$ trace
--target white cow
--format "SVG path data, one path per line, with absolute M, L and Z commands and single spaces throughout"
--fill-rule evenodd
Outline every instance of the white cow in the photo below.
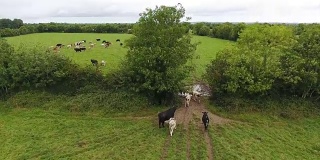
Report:
M 192 93 L 193 99 L 194 101 L 198 101 L 198 103 L 200 103 L 200 99 L 201 93 L 197 91 L 193 91 Z
M 105 66 L 106 64 L 106 63 L 103 59 L 101 62 L 101 66 Z
M 185 93 L 185 107 L 189 107 L 190 103 L 190 102 L 192 95 L 188 93 Z
M 176 129 L 176 122 L 175 118 L 170 118 L 169 121 L 169 128 L 171 138 L 172 136 L 174 129 Z

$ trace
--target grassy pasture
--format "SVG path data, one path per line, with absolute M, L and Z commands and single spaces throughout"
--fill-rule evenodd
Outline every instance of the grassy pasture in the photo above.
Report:
M 214 146 L 214 151 L 215 159 L 277 159 L 281 160 L 292 159 L 302 159 L 315 160 L 320 158 L 320 118 L 306 118 L 299 120 L 286 120 L 275 118 L 266 119 L 267 115 L 250 114 L 246 114 L 245 117 L 255 117 L 256 121 L 239 124 L 221 125 L 210 128 L 210 135 L 212 138 Z
M 0 159 L 124 159 L 161 159 L 164 148 L 167 150 L 165 159 L 202 159 L 206 159 L 206 146 L 203 136 L 198 128 L 196 118 L 189 125 L 189 137 L 186 136 L 186 130 L 179 124 L 172 138 L 168 137 L 168 128 L 158 129 L 156 113 L 164 108 L 156 108 L 137 111 L 132 113 L 112 114 L 107 115 L 94 111 L 83 114 L 76 111 L 64 110 L 60 108 L 61 103 L 73 103 L 72 98 L 66 96 L 66 99 L 58 100 L 54 97 L 51 103 L 34 103 L 40 106 L 31 107 L 7 106 L 6 102 L 0 101 Z M 266 114 L 248 113 L 236 115 L 223 114 L 243 123 L 239 123 L 210 126 L 209 131 L 213 146 L 214 159 L 320 159 L 320 118 L 303 118 L 296 120 L 288 120 Z M 94 41 L 99 38 L 111 41 L 114 45 L 109 48 L 105 49 L 98 45 L 93 50 L 80 53 L 76 53 L 71 49 L 62 49 L 59 54 L 65 54 L 82 66 L 90 65 L 90 59 L 107 60 L 107 66 L 101 69 L 106 73 L 116 68 L 126 53 L 126 48 L 122 48 L 114 41 L 118 38 L 124 40 L 132 36 L 127 34 L 77 34 L 55 33 L 43 33 L 7 38 L 10 43 L 17 47 L 22 43 L 31 47 L 36 45 L 46 47 L 60 43 L 72 43 L 83 39 Z M 228 45 L 229 41 L 214 39 L 207 37 L 194 36 L 193 40 L 201 42 L 196 52 L 201 58 L 193 60 L 197 68 L 193 75 L 197 77 L 204 73 L 205 66 L 215 57 L 217 51 Z M 27 102 L 32 98 L 21 95 Z M 186 151 L 188 139 L 190 144 L 190 150 Z M 77 100 L 82 102 L 83 97 L 79 96 Z M 17 103 L 17 99 L 13 99 L 12 104 Z M 144 118 L 133 118 L 138 115 Z M 169 140 L 168 147 L 164 144 Z M 211 110 L 216 110 L 211 105 Z
M 127 49 L 125 47 L 121 47 L 118 41 L 116 44 L 116 39 L 120 39 L 124 44 L 124 41 L 133 35 L 127 34 L 112 34 L 78 33 L 39 33 L 37 34 L 32 34 L 6 38 L 10 44 L 12 44 L 15 48 L 24 47 L 32 47 L 37 46 L 42 47 L 46 49 L 50 46 L 54 46 L 59 43 L 66 44 L 73 44 L 78 41 L 82 40 L 86 40 L 87 51 L 83 52 L 76 53 L 72 48 L 67 49 L 66 47 L 61 49 L 59 54 L 63 54 L 71 58 L 76 63 L 83 66 L 91 65 L 90 59 L 96 59 L 100 62 L 105 59 L 106 63 L 106 67 L 100 67 L 103 72 L 106 73 L 115 69 L 118 68 L 120 62 L 124 57 L 126 53 Z M 205 72 L 205 67 L 215 56 L 217 52 L 227 46 L 227 44 L 232 43 L 229 41 L 223 40 L 206 37 L 194 36 L 193 41 L 196 42 L 200 42 L 196 52 L 199 58 L 194 59 L 194 64 L 196 65 L 196 69 L 192 75 L 198 78 Z M 110 41 L 113 44 L 107 49 L 100 45 L 102 40 Z M 88 50 L 90 40 L 97 45 L 92 49 Z M 101 40 L 100 42 L 96 41 L 96 38 L 100 38 Z
M 186 140 L 185 131 L 181 125 L 178 125 L 173 137 L 168 137 L 168 127 L 160 129 L 158 128 L 156 116 L 142 118 L 120 117 L 106 117 L 94 115 L 79 115 L 71 113 L 50 110 L 45 111 L 42 109 L 27 109 L 17 108 L 4 113 L 0 113 L 0 144 L 0 159 L 110 159 L 114 160 L 131 159 L 160 159 L 163 149 L 167 148 L 166 159 L 186 159 Z M 203 158 L 205 155 L 204 143 L 198 143 L 201 139 L 196 132 L 192 136 L 192 151 L 189 156 L 193 159 Z M 166 140 L 171 141 L 169 146 L 164 145 Z
M 141 118 L 134 118 L 134 116 L 104 116 L 90 113 L 83 115 L 71 112 L 58 111 L 52 109 L 48 110 L 33 108 L 17 108 L 9 110 L 2 109 L 0 104 L 0 147 L 0 159 L 161 159 L 161 157 L 167 159 L 185 159 L 188 157 L 195 160 L 202 159 L 206 159 L 206 146 L 201 132 L 197 127 L 198 119 L 194 119 L 189 125 L 189 138 L 186 136 L 187 132 L 182 125 L 178 125 L 173 137 L 168 137 L 168 127 L 159 129 L 157 124 L 156 111 L 149 111 L 149 116 Z M 245 115 L 245 117 L 256 117 L 256 121 L 249 118 L 246 122 L 241 114 L 242 123 L 238 124 L 236 123 L 212 126 L 209 127 L 209 134 L 212 140 L 214 157 L 216 159 L 317 159 L 320 155 L 320 118 L 306 118 L 298 120 L 289 120 L 250 113 Z M 191 150 L 187 151 L 187 144 L 189 140 Z

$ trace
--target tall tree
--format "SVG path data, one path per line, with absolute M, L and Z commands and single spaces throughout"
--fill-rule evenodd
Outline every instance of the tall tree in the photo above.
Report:
M 182 87 L 184 86 L 183 81 L 189 74 L 191 70 L 191 66 L 187 66 L 187 62 L 192 58 L 196 49 L 196 44 L 191 44 L 191 35 L 186 32 L 186 27 L 182 22 L 183 18 L 185 18 L 185 10 L 180 3 L 177 5 L 172 7 L 166 6 L 158 6 L 154 9 L 146 9 L 146 11 L 140 14 L 140 18 L 133 28 L 133 37 L 126 41 L 126 44 L 129 49 L 125 60 L 123 64 L 123 68 L 127 76 L 127 84 L 130 84 L 131 89 L 149 96 L 150 100 L 162 104 Z M 188 21 L 190 18 L 186 18 Z

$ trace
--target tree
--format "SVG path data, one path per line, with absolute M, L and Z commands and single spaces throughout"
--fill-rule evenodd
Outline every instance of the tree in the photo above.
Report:
M 19 29 L 22 25 L 23 27 L 23 21 L 20 19 L 14 19 L 12 22 L 12 28 L 15 29 Z
M 304 30 L 299 36 L 297 45 L 295 45 L 294 49 L 297 53 L 296 57 L 297 56 L 302 59 L 302 64 L 301 62 L 299 72 L 299 76 L 301 79 L 298 84 L 296 90 L 301 91 L 302 97 L 304 98 L 307 96 L 311 97 L 315 95 L 320 95 L 320 45 L 319 47 L 320 39 L 320 29 L 318 25 L 311 25 L 309 26 L 304 28 Z
M 273 88 L 275 84 L 275 80 L 281 77 L 282 73 L 281 66 L 281 56 L 288 52 L 292 51 L 292 48 L 296 43 L 292 29 L 285 26 L 273 26 L 257 24 L 255 25 L 250 25 L 240 33 L 240 37 L 234 47 L 223 50 L 217 56 L 207 68 L 207 78 L 212 88 L 219 93 L 231 93 L 237 95 L 251 96 L 252 95 L 261 95 L 268 94 Z
M 198 35 L 203 36 L 208 36 L 210 32 L 210 27 L 206 25 L 203 25 L 200 29 L 198 33 Z
M 10 19 L 4 18 L 2 19 L 0 19 L 0 29 L 8 28 L 12 28 L 12 21 Z
M 26 26 L 21 26 L 19 29 L 20 35 L 24 35 L 30 33 L 30 32 Z
M 139 20 L 133 27 L 133 37 L 126 41 L 128 52 L 125 60 L 122 65 L 122 68 L 125 74 L 125 80 L 129 87 L 137 92 L 144 93 L 149 97 L 151 101 L 161 104 L 165 103 L 175 93 L 184 86 L 183 81 L 189 74 L 191 70 L 191 67 L 186 65 L 188 61 L 192 58 L 196 49 L 196 44 L 191 44 L 191 34 L 186 33 L 186 27 L 181 21 L 185 14 L 185 9 L 179 4 L 173 7 L 163 6 L 157 6 L 154 10 L 147 8 L 145 12 L 141 13 Z M 187 18 L 188 21 L 191 18 Z

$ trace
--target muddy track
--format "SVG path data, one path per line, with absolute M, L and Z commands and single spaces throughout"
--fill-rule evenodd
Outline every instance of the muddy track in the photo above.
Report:
M 167 149 L 168 147 L 166 146 L 169 146 L 171 139 L 170 135 L 168 135 L 165 142 L 163 148 L 162 146 L 161 156 L 161 160 L 165 160 L 167 157 Z
M 198 103 L 192 100 L 191 99 L 190 105 L 189 107 L 185 107 L 184 105 L 176 110 L 175 114 L 175 118 L 177 122 L 178 126 L 183 126 L 183 128 L 186 132 L 185 131 L 187 141 L 186 144 L 187 155 L 187 159 L 190 159 L 190 144 L 189 123 L 192 121 L 196 121 L 195 123 L 197 127 L 203 135 L 204 138 L 206 143 L 207 153 L 207 159 L 212 160 L 214 159 L 214 153 L 213 155 L 214 147 L 212 143 L 212 140 L 208 132 L 210 132 L 208 130 L 204 130 L 204 126 L 201 119 L 202 117 L 202 112 L 206 111 L 208 114 L 210 120 L 209 127 L 215 125 L 220 124 L 224 124 L 232 122 L 234 122 L 233 120 L 227 119 L 214 114 L 207 110 L 203 104 L 202 103 Z M 162 153 L 161 159 L 166 159 L 167 157 L 167 151 L 166 149 L 169 144 L 170 146 L 171 137 L 168 135 L 163 148 Z M 193 119 L 196 117 L 196 120 Z
M 184 106 L 180 108 L 176 111 L 175 116 L 176 119 L 178 124 L 183 124 L 184 128 L 187 132 L 186 131 L 187 141 L 187 159 L 189 159 L 190 155 L 190 150 L 189 133 L 189 129 L 188 127 L 191 120 L 192 122 L 193 116 L 199 118 L 196 123 L 197 124 L 197 128 L 202 132 L 206 143 L 207 149 L 207 159 L 212 160 L 214 156 L 213 153 L 214 148 L 212 142 L 212 140 L 207 130 L 204 130 L 204 126 L 201 119 L 202 117 L 202 112 L 206 111 L 208 114 L 210 121 L 209 127 L 213 125 L 220 124 L 224 124 L 228 123 L 233 122 L 233 120 L 227 119 L 214 114 L 207 110 L 203 104 L 202 103 L 198 103 L 194 101 L 191 101 L 189 107 L 184 107 Z

